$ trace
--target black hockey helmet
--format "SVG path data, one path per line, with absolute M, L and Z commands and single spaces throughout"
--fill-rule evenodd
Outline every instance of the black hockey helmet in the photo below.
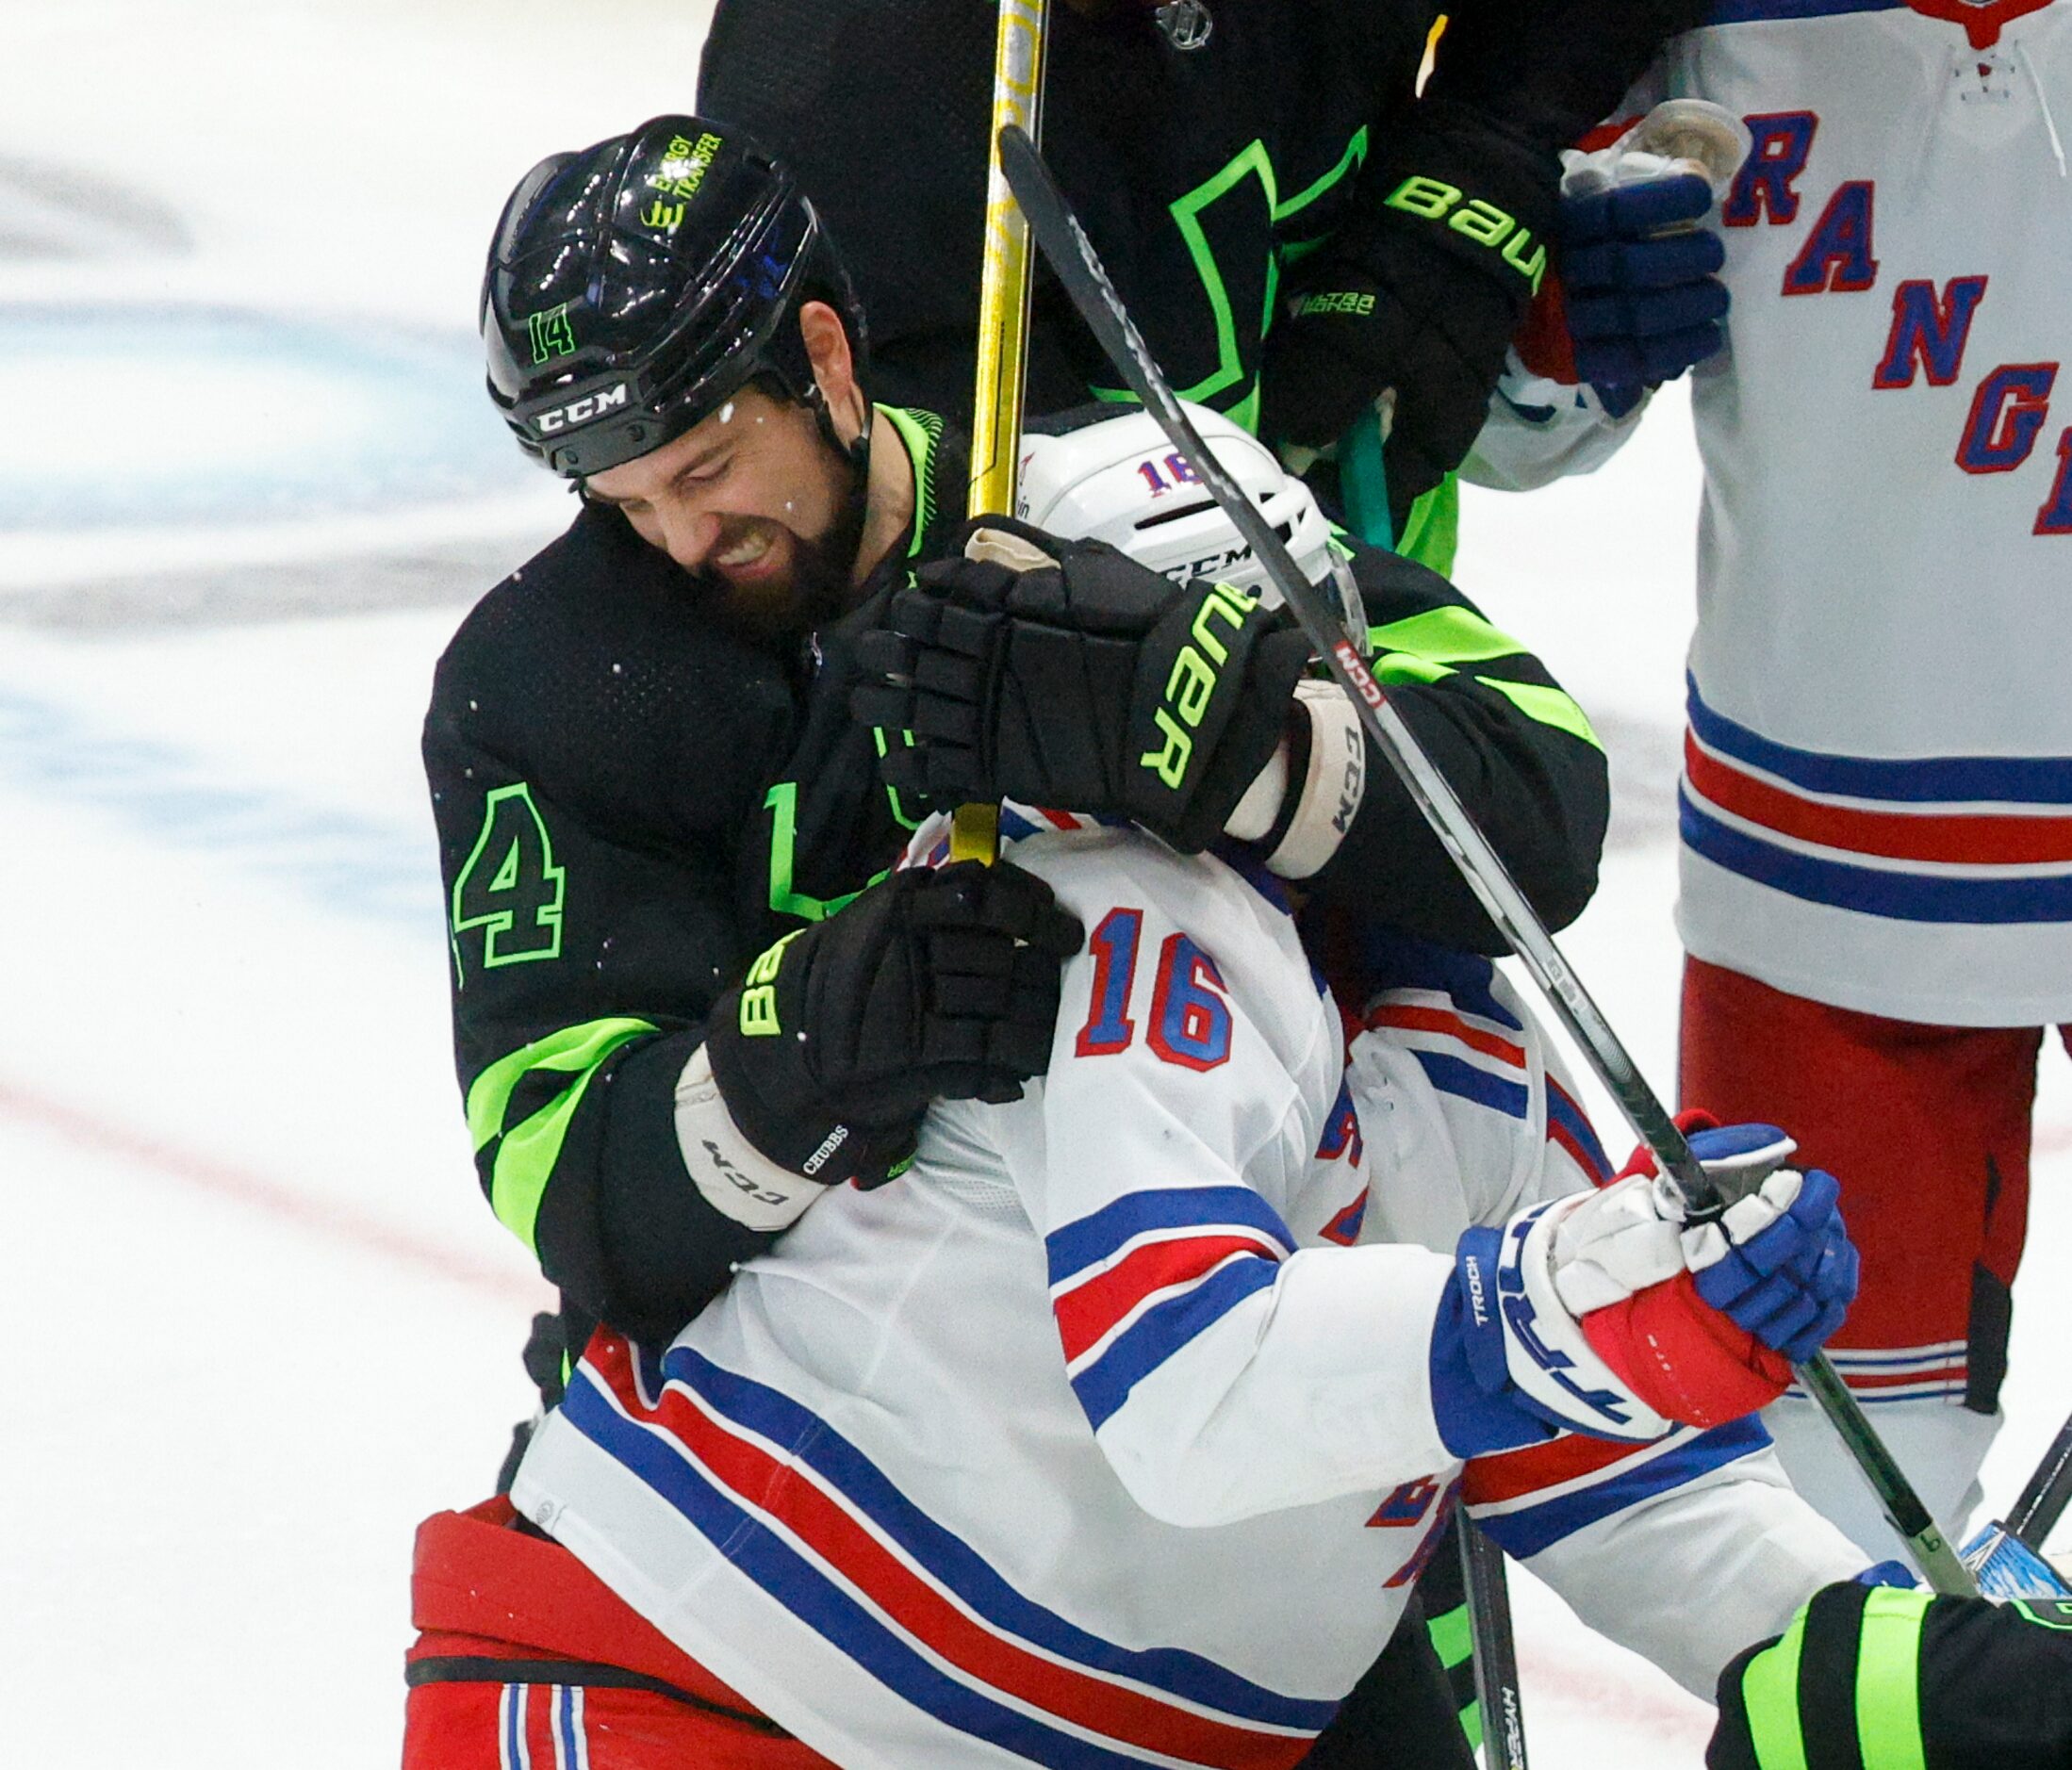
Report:
M 833 438 L 796 316 L 805 299 L 826 300 L 841 316 L 862 377 L 865 344 L 862 313 L 822 222 L 787 169 L 743 133 L 693 116 L 663 116 L 579 152 L 552 156 L 531 170 L 507 201 L 489 255 L 480 306 L 490 395 L 524 449 L 557 474 L 578 480 L 650 452 L 691 429 L 755 376 L 768 376 L 783 395 L 812 407 Z

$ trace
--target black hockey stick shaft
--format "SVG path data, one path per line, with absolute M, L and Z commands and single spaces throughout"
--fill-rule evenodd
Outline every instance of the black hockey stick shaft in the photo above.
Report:
M 1506 939 L 1688 1209 L 1702 1219 L 1724 1208 L 1719 1191 L 1482 831 L 1375 681 L 1352 636 L 1293 563 L 1277 535 L 1206 447 L 1146 348 L 1079 224 L 1028 135 L 1011 126 L 1000 133 L 1001 164 L 1042 252 L 1112 364 L 1248 542 L 1335 678 L 1347 690 L 1365 727 L 1491 920 Z M 1833 1424 L 1930 1584 L 1946 1595 L 1975 1596 L 1975 1582 L 1823 1352 L 1798 1369 L 1801 1380 Z
M 2061 1429 L 2008 1516 L 2006 1529 L 2028 1548 L 2040 1553 L 2044 1544 L 2072 1500 L 2072 1418 Z
M 1474 1681 L 1482 1729 L 1484 1762 L 1488 1770 L 1527 1770 L 1521 1693 L 1503 1551 L 1474 1524 L 1463 1506 L 1455 1516 L 1472 1631 Z

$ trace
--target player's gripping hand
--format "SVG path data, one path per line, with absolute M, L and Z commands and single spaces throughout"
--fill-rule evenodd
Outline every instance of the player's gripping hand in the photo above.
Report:
M 1643 1154 L 1610 1186 L 1522 1211 L 1501 1232 L 1475 1228 L 1463 1237 L 1456 1258 L 1455 1290 L 1471 1304 L 1462 1322 L 1465 1360 L 1479 1391 L 1552 1423 L 1611 1438 L 1650 1439 L 1678 1424 L 1709 1427 L 1754 1411 L 1784 1392 L 1793 1364 L 1804 1361 L 1840 1326 L 1857 1286 L 1857 1255 L 1841 1221 L 1833 1176 L 1785 1169 L 1794 1142 L 1772 1126 L 1709 1126 L 1691 1137 L 1692 1151 L 1734 1203 L 1716 1220 L 1692 1222 Z
M 1677 377 L 1722 348 L 1730 295 L 1719 276 L 1725 251 L 1718 233 L 1693 225 L 1712 207 L 1712 187 L 1697 174 L 1666 172 L 1562 198 L 1560 275 L 1576 379 L 1592 385 L 1606 411 L 1616 418 L 1632 409 L 1643 391 Z
M 1392 388 L 1392 418 L 1384 453 L 1391 504 L 1400 521 L 1413 499 L 1435 486 L 1464 457 L 1481 428 L 1511 339 L 1543 274 L 1555 227 L 1559 166 L 1555 156 L 1475 106 L 1425 99 L 1409 123 L 1382 140 L 1360 176 L 1363 208 L 1284 285 L 1283 311 L 1263 343 L 1260 434 L 1271 442 L 1320 450 L 1335 443 L 1368 404 Z
M 1824 1587 L 1800 1611 L 1784 1636 L 1751 1647 L 1730 1663 L 1718 1682 L 1718 1721 L 1705 1759 L 1710 1770 L 1750 1770 L 1787 1763 L 1818 1770 L 2057 1770 L 2072 1762 L 2072 1602 L 2029 1599 L 2007 1605 L 1850 1582 Z
M 929 564 L 890 602 L 885 627 L 861 639 L 858 655 L 870 680 L 852 694 L 852 712 L 861 722 L 911 733 L 912 745 L 889 744 L 882 766 L 889 783 L 944 803 L 1008 798 L 1060 810 L 1127 816 L 1182 851 L 1196 852 L 1216 839 L 1287 733 L 1309 645 L 1286 613 L 1265 609 L 1250 592 L 1200 581 L 1178 586 L 1103 543 L 1066 541 L 1006 518 L 984 517 L 967 533 L 966 552 Z
M 715 1007 L 700 1062 L 694 1057 L 678 1090 L 678 1138 L 698 1185 L 775 1221 L 753 1221 L 739 1207 L 728 1212 L 753 1227 L 780 1228 L 802 1211 L 819 1188 L 852 1179 L 863 1187 L 881 1183 L 905 1167 L 925 1108 L 935 1099 L 1014 1100 L 1047 1065 L 1059 1003 L 1061 967 L 1083 943 L 1083 928 L 1040 878 L 1006 861 L 903 871 L 881 880 L 831 918 L 791 935 L 766 950 Z

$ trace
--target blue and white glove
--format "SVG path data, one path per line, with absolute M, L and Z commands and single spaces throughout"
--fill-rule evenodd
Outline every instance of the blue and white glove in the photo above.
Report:
M 1696 224 L 1713 205 L 1713 188 L 1702 176 L 1670 171 L 1671 161 L 1628 151 L 1620 157 L 1615 181 L 1566 179 L 1560 207 L 1560 270 L 1567 324 L 1577 376 L 1591 385 L 1606 412 L 1616 418 L 1632 410 L 1645 391 L 1680 375 L 1721 349 L 1730 294 L 1718 275 L 1725 259 L 1720 236 Z
M 1609 1186 L 1521 1211 L 1502 1230 L 1472 1228 L 1457 1246 L 1454 1286 L 1439 1312 L 1430 1357 L 1435 1412 L 1448 1448 L 1464 1456 L 1532 1442 L 1561 1427 L 1608 1438 L 1649 1441 L 1681 1424 L 1709 1427 L 1751 1412 L 1784 1392 L 1793 1365 L 1809 1357 L 1841 1324 L 1857 1287 L 1857 1255 L 1840 1218 L 1836 1182 L 1819 1170 L 1802 1174 L 1782 1166 L 1796 1145 L 1773 1126 L 1710 1127 L 1693 1133 L 1692 1149 L 1733 1203 L 1718 1219 L 1692 1225 L 1643 1151 Z

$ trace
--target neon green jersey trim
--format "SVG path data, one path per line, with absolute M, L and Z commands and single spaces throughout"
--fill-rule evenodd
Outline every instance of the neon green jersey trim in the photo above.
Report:
M 1801 1607 L 1783 1639 L 1750 1662 L 1741 1678 L 1742 1693 L 1755 1755 L 1761 1770 L 1806 1770 L 1805 1745 L 1799 1716 L 1798 1681 L 1806 1614 Z
M 1451 666 L 1403 652 L 1387 652 L 1375 658 L 1371 667 L 1376 679 L 1386 684 L 1410 681 L 1430 683 L 1456 673 Z
M 1461 1605 L 1427 1621 L 1428 1632 L 1442 1665 L 1450 1669 L 1472 1657 L 1473 1645 L 1471 1614 L 1467 1605 Z
M 921 414 L 903 408 L 876 404 L 875 411 L 895 428 L 906 449 L 913 475 L 915 506 L 907 557 L 918 557 L 934 517 L 933 455 L 941 432 L 941 420 L 932 414 Z M 934 428 L 930 430 L 924 418 L 934 418 Z
M 606 1018 L 556 1031 L 498 1060 L 480 1074 L 468 1093 L 467 1115 L 473 1147 L 478 1153 L 502 1134 L 492 1171 L 490 1195 L 496 1217 L 536 1254 L 534 1231 L 539 1205 L 572 1116 L 600 1064 L 628 1041 L 657 1030 L 653 1023 L 633 1018 Z M 511 1099 L 524 1077 L 535 1070 L 574 1074 L 574 1084 L 517 1127 L 506 1131 L 503 1120 Z
M 771 851 L 768 869 L 769 907 L 777 913 L 794 916 L 808 922 L 817 922 L 834 914 L 863 893 L 861 890 L 823 900 L 793 889 L 796 834 L 798 784 L 781 780 L 767 790 L 764 805 L 772 811 Z M 906 821 L 895 795 L 892 801 L 894 814 L 902 824 Z M 889 868 L 874 876 L 866 884 L 874 884 L 888 875 Z M 884 739 L 880 735 L 880 752 L 882 756 Z
M 1439 484 L 1414 501 L 1394 550 L 1451 578 L 1458 544 L 1459 519 L 1458 476 L 1449 472 Z
M 1390 652 L 1407 652 L 1425 659 L 1448 663 L 1480 662 L 1521 653 L 1525 647 L 1474 612 L 1463 607 L 1441 607 L 1373 630 L 1373 644 Z
M 887 782 L 884 788 L 893 818 L 903 828 L 911 831 L 918 828 L 920 820 L 908 815 L 897 789 Z M 881 761 L 887 754 L 889 746 L 884 728 L 872 727 L 872 733 L 878 755 Z M 914 743 L 911 731 L 901 730 L 899 734 L 905 746 L 911 748 Z
M 1582 708 L 1565 692 L 1550 685 L 1524 683 L 1479 676 L 1473 680 L 1506 697 L 1535 721 L 1567 732 L 1596 748 L 1603 746 Z
M 1522 648 L 1465 609 L 1441 609 L 1371 631 L 1372 643 L 1380 650 L 1371 666 L 1377 680 L 1385 684 L 1410 682 L 1432 683 L 1456 673 L 1451 664 L 1438 660 L 1451 655 L 1470 661 L 1521 654 Z M 1554 686 L 1477 676 L 1472 680 L 1505 697 L 1534 721 L 1569 733 L 1597 748 L 1602 746 L 1584 712 L 1565 692 Z M 1487 634 L 1489 649 L 1448 651 L 1448 646 L 1472 646 L 1477 626 Z M 1431 625 L 1408 634 L 1417 650 L 1383 648 L 1427 623 Z
M 1484 1731 L 1479 1701 L 1468 1704 L 1459 1711 L 1459 1720 L 1472 1752 L 1479 1755 L 1483 1745 Z
M 1865 1607 L 1858 1654 L 1854 1712 L 1863 1761 L 1883 1770 L 1926 1770 L 1919 1708 L 1918 1673 L 1921 1635 L 1932 1594 L 1880 1586 L 1870 1593 Z

